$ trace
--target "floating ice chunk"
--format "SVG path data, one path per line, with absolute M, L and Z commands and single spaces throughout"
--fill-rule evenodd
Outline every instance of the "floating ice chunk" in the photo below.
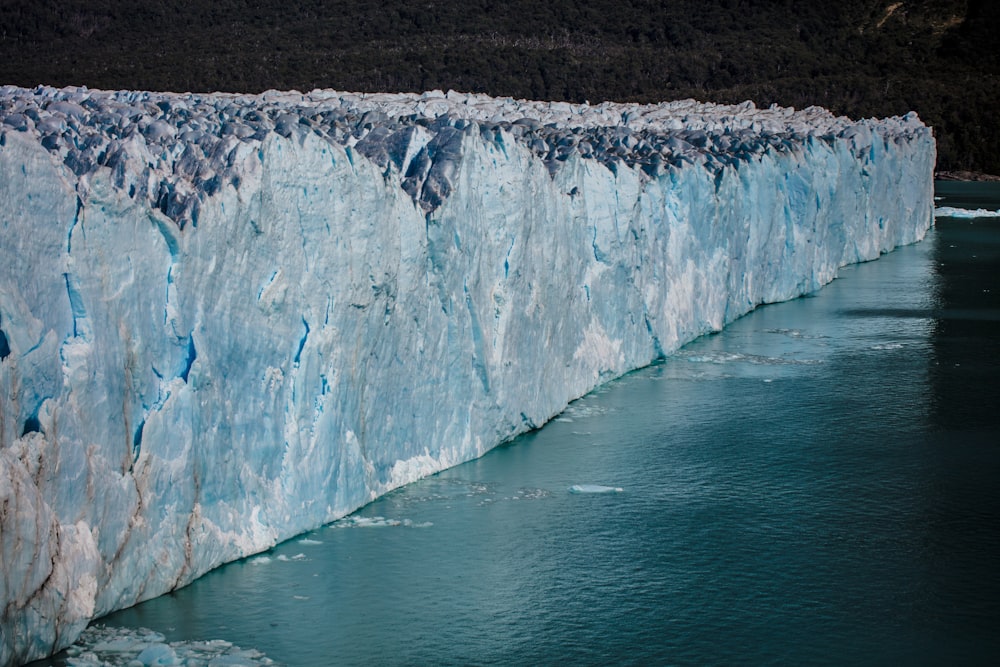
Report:
M 322 541 L 306 538 L 302 539 L 298 540 L 298 543 L 304 545 L 320 545 L 324 543 Z
M 953 207 L 937 207 L 934 211 L 935 218 L 941 217 L 966 218 L 1000 217 L 1000 210 L 993 211 L 986 209 L 968 209 Z
M 115 638 L 94 644 L 93 650 L 106 653 L 121 653 L 140 650 L 146 643 L 141 641 L 134 637 L 129 636 L 125 637 Z
M 281 554 L 277 556 L 277 560 L 281 562 L 291 562 L 293 559 L 283 554 Z
M 596 494 L 619 493 L 623 493 L 623 489 L 624 488 L 593 484 L 580 484 L 570 486 L 568 491 L 573 494 Z
M 144 631 L 123 636 L 113 636 L 94 642 L 91 648 L 95 653 L 137 653 L 151 645 L 162 644 L 166 641 L 164 636 L 160 633 L 144 630 Z
M 169 645 L 157 643 L 148 646 L 140 652 L 135 661 L 140 663 L 145 667 L 154 667 L 178 665 L 180 662 L 175 652 Z

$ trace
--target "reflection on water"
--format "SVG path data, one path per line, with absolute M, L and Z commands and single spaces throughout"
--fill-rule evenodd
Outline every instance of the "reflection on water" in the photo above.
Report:
M 631 374 L 576 402 L 549 425 L 481 458 L 389 494 L 348 519 L 279 546 L 265 555 L 221 568 L 185 589 L 103 619 L 108 626 L 150 627 L 176 643 L 221 638 L 288 665 L 344 664 L 667 664 L 856 663 L 992 664 L 1000 653 L 1000 586 L 993 555 L 1000 552 L 1000 404 L 997 383 L 1000 360 L 1000 221 L 941 220 L 925 242 L 841 272 L 841 278 L 814 296 L 759 309 L 718 334 L 699 339 L 660 365 Z M 1000 209 L 1000 190 L 987 197 L 948 183 L 945 197 L 986 197 L 975 205 Z M 575 489 L 613 488 L 611 493 L 571 493 Z

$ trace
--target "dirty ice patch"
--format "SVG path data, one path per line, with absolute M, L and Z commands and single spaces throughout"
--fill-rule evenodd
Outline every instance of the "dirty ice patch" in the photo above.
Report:
M 764 330 L 764 333 L 775 334 L 785 336 L 794 340 L 802 340 L 823 339 L 828 337 L 825 335 L 812 333 L 808 333 L 800 329 L 790 328 L 770 328 Z
M 399 490 L 393 497 L 393 503 L 402 508 L 423 505 L 427 503 L 454 502 L 462 499 L 496 495 L 498 486 L 493 482 L 450 478 L 433 477 L 423 479 L 417 484 Z
M 497 494 L 481 499 L 477 506 L 485 506 L 494 504 L 499 502 L 514 501 L 525 501 L 546 499 L 552 496 L 552 493 L 547 489 L 532 487 L 522 487 L 511 495 L 502 495 Z
M 557 421 L 566 421 L 570 422 L 584 419 L 592 417 L 598 417 L 619 410 L 615 407 L 587 401 L 586 397 L 570 404 L 561 414 Z
M 87 628 L 72 646 L 66 649 L 66 663 L 72 667 L 156 667 L 170 665 L 203 665 L 207 666 L 242 665 L 247 667 L 272 666 L 275 662 L 256 649 L 243 649 L 223 640 L 167 642 L 162 634 L 143 628 L 122 628 L 97 625 Z
M 370 517 L 355 517 L 346 517 L 330 524 L 330 528 L 374 528 L 397 527 L 409 527 L 418 528 L 429 527 L 433 525 L 431 522 L 416 523 L 409 519 L 389 519 L 380 516 Z
M 742 363 L 760 366 L 811 365 L 823 364 L 823 360 L 815 359 L 801 359 L 787 358 L 732 352 L 715 352 L 699 353 L 682 351 L 677 353 L 677 357 L 692 363 L 701 363 L 719 365 L 735 363 Z

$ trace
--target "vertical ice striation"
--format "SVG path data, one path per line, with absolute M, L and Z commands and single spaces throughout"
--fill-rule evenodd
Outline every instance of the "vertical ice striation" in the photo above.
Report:
M 460 94 L 382 95 L 267 93 L 259 96 L 167 94 L 0 87 L 0 460 L 0 665 L 26 661 L 68 644 L 91 618 L 185 585 L 208 570 L 344 515 L 393 488 L 473 457 L 549 419 L 597 384 L 650 362 L 760 305 L 810 292 L 834 278 L 839 268 L 920 239 L 932 222 L 933 135 L 915 116 L 854 122 L 813 107 L 802 111 L 680 102 L 653 106 L 545 104 Z

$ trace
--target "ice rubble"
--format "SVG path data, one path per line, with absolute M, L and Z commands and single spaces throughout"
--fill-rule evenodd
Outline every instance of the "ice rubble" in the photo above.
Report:
M 264 667 L 276 664 L 265 655 L 254 649 L 241 649 L 224 640 L 168 642 L 162 634 L 145 629 L 118 628 L 96 625 L 86 629 L 73 646 L 68 649 L 67 664 L 71 667 Z
M 6 87 L 0 89 L 0 547 L 2 554 L 0 665 L 24 661 L 69 644 L 92 618 L 184 585 L 219 564 L 267 549 L 279 541 L 342 516 L 390 489 L 468 459 L 543 423 L 597 384 L 645 364 L 763 304 L 812 291 L 835 277 L 839 267 L 920 239 L 932 221 L 933 136 L 915 116 L 854 122 L 823 111 L 675 102 L 660 105 L 540 103 L 453 93 L 363 95 L 333 92 L 200 95 Z

